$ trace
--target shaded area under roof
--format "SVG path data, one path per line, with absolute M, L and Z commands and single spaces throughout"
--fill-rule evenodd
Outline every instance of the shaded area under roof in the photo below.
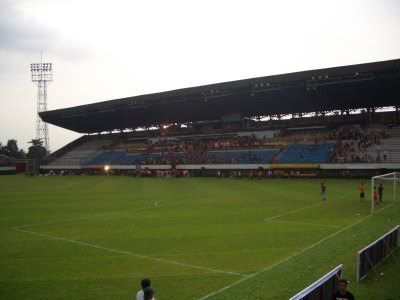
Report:
M 239 114 L 243 117 L 250 117 L 311 112 L 392 106 L 400 106 L 400 59 L 355 65 L 306 71 L 270 76 L 213 84 L 144 95 L 136 96 L 39 113 L 42 120 L 51 124 L 81 133 L 91 133 L 163 124 L 182 123 L 220 119 L 224 116 L 232 114 Z

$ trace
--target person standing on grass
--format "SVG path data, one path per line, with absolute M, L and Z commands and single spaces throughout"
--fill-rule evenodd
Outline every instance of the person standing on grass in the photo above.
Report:
M 321 183 L 320 192 L 322 201 L 326 201 L 326 187 L 323 182 Z
M 379 196 L 378 192 L 378 190 L 375 185 L 373 189 L 374 201 L 376 207 L 378 204 L 378 194 Z
M 366 200 L 365 199 L 365 186 L 363 181 L 359 187 L 360 197 L 360 201 Z
M 353 300 L 355 299 L 353 295 L 353 294 L 348 291 L 347 290 L 348 281 L 344 279 L 340 279 L 339 282 L 338 286 L 339 290 L 332 296 L 332 300 Z
M 144 296 L 144 300 L 156 300 L 155 297 L 155 293 L 153 289 L 149 287 L 148 287 L 143 290 Z
M 136 296 L 136 300 L 144 300 L 144 291 L 145 289 L 150 287 L 151 283 L 151 280 L 149 279 L 143 279 L 141 282 L 141 284 L 142 290 L 138 291 L 137 295 Z
M 382 203 L 383 191 L 383 187 L 382 183 L 381 183 L 378 188 L 379 202 Z
M 250 170 L 249 173 L 248 177 L 252 180 L 253 178 L 253 170 Z

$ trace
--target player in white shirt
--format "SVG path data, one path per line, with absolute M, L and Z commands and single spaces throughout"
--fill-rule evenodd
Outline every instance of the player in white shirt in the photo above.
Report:
M 144 300 L 156 300 L 155 297 L 155 293 L 153 289 L 149 287 L 148 287 L 143 290 L 144 298 Z
M 144 300 L 144 294 L 143 290 L 149 287 L 150 287 L 151 283 L 151 280 L 149 279 L 143 279 L 141 282 L 141 284 L 142 290 L 138 291 L 136 296 L 136 300 Z

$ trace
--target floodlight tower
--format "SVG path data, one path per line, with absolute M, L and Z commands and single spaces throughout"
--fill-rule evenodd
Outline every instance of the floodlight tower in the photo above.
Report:
M 37 110 L 36 133 L 36 139 L 39 139 L 43 141 L 43 145 L 49 152 L 49 135 L 47 123 L 43 122 L 38 114 L 41 112 L 47 111 L 47 85 L 52 82 L 53 74 L 52 63 L 43 63 L 41 58 L 41 63 L 31 63 L 31 78 L 33 83 L 37 85 L 38 89 L 37 96 Z

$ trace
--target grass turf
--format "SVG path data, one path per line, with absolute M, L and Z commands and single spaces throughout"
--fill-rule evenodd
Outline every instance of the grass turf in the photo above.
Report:
M 344 276 L 351 281 L 349 288 L 358 299 L 400 299 L 399 250 L 395 255 L 397 259 L 390 258 L 377 268 L 382 275 L 371 274 L 361 283 L 356 283 L 356 252 L 400 223 L 400 205 L 394 204 L 374 215 L 370 216 L 370 201 L 361 204 L 358 198 L 358 180 L 325 180 L 327 187 L 327 202 L 319 201 L 319 180 L 265 180 L 259 181 L 206 178 L 178 179 L 144 179 L 124 177 L 48 177 L 0 176 L 0 299 L 133 299 L 142 278 L 150 277 L 159 299 L 199 299 L 209 294 L 209 299 L 288 299 L 339 264 L 344 263 Z M 385 194 L 391 195 L 390 184 L 385 183 Z M 225 286 L 232 286 L 220 292 Z

